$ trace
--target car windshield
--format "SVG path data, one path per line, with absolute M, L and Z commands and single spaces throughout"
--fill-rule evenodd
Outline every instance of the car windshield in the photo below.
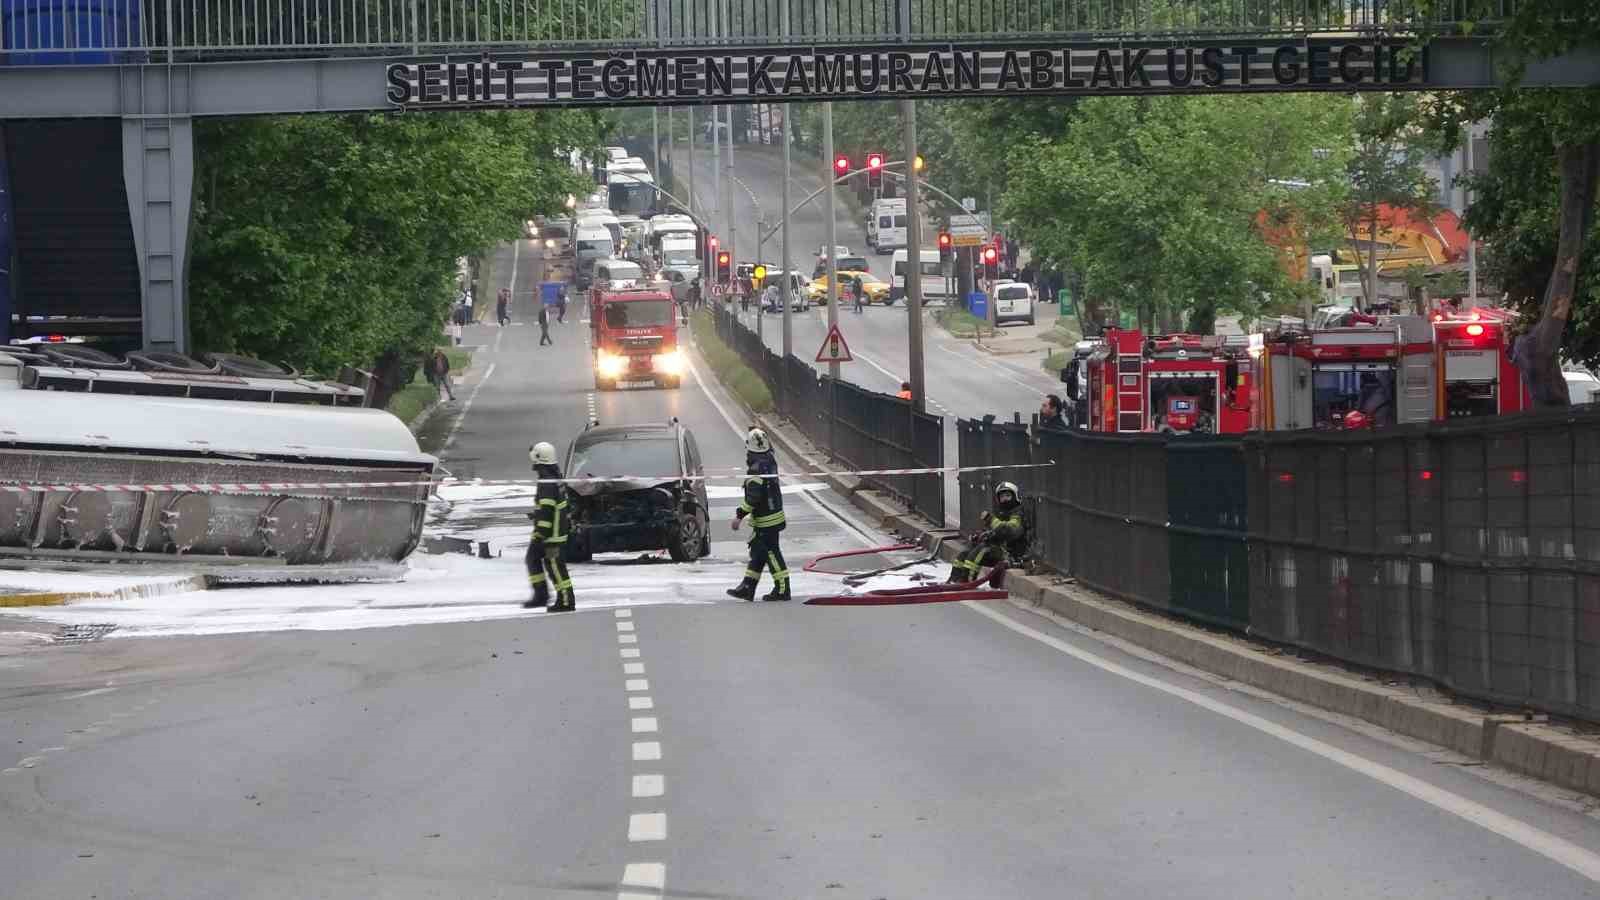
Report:
M 566 477 L 616 477 L 621 476 L 676 477 L 681 475 L 675 439 L 662 437 L 640 438 L 636 437 L 602 441 L 575 450 L 571 470 Z
M 610 302 L 605 305 L 606 326 L 610 328 L 649 327 L 667 325 L 673 322 L 673 306 L 670 300 L 635 300 L 623 302 Z
M 604 253 L 609 254 L 613 246 L 611 240 L 589 240 L 578 242 L 577 248 L 579 253 Z
M 642 276 L 642 270 L 636 265 L 629 263 L 612 263 L 607 265 L 610 280 L 639 280 Z
M 864 257 L 854 256 L 855 257 L 847 256 L 839 259 L 835 265 L 836 271 L 864 272 L 868 270 L 868 265 L 867 261 Z
M 690 264 L 695 263 L 695 255 L 692 249 L 683 250 L 673 249 L 662 251 L 662 261 L 667 265 Z
M 1026 300 L 1028 297 L 1028 288 L 1020 286 L 1014 286 L 1001 288 L 998 293 L 999 299 L 1006 300 Z

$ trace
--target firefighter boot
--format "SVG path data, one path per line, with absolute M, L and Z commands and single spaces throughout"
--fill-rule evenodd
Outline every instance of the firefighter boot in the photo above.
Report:
M 523 604 L 523 608 L 529 609 L 546 607 L 548 600 L 548 589 L 545 583 L 540 583 L 534 586 L 534 595 Z
M 726 591 L 727 595 L 736 599 L 751 602 L 755 600 L 755 592 L 757 585 L 757 581 L 746 576 L 736 588 Z
M 776 588 L 762 598 L 763 602 L 780 602 L 789 601 L 791 597 L 786 584 L 783 588 Z
M 569 589 L 565 589 L 557 592 L 555 600 L 547 609 L 547 613 L 566 612 L 575 611 L 575 597 L 573 592 Z

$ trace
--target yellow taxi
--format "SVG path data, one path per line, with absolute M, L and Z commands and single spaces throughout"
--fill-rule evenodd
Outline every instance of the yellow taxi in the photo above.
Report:
M 868 272 L 849 272 L 841 271 L 839 294 L 844 297 L 857 277 L 861 279 L 867 303 L 889 303 L 890 285 Z M 810 282 L 806 290 L 807 296 L 812 303 L 826 305 L 828 298 L 828 279 L 825 274 Z

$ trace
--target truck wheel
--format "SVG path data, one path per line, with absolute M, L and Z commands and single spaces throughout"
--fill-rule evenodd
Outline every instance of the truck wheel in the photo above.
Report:
M 675 562 L 685 562 L 697 559 L 707 538 L 705 530 L 698 513 L 691 512 L 685 515 L 680 515 L 668 535 L 667 548 L 670 558 Z

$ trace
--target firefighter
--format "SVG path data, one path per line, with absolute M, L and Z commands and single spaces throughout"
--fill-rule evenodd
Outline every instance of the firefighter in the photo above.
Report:
M 750 558 L 743 579 L 737 587 L 726 591 L 730 597 L 753 602 L 763 568 L 770 569 L 774 582 L 774 590 L 761 599 L 765 601 L 789 601 L 791 596 L 788 571 L 780 548 L 780 532 L 786 527 L 782 496 L 772 445 L 762 429 L 751 427 L 746 439 L 748 475 L 744 487 L 744 498 L 731 525 L 736 531 L 747 516 L 753 521 L 749 543 Z
M 971 546 L 956 558 L 949 579 L 951 583 L 976 581 L 981 567 L 1002 565 L 1008 557 L 1022 557 L 1028 549 L 1026 527 L 1022 516 L 1018 488 L 1011 482 L 1002 482 L 995 488 L 995 507 L 992 513 L 987 511 L 981 515 L 985 530 L 974 536 Z
M 528 515 L 536 522 L 525 560 L 533 596 L 523 604 L 524 608 L 548 607 L 548 612 L 566 612 L 576 609 L 570 574 L 561 554 L 568 537 L 566 515 L 567 502 L 562 493 L 563 485 L 544 479 L 561 479 L 561 472 L 556 460 L 554 447 L 549 442 L 538 442 L 530 448 L 529 454 L 534 470 L 541 480 L 536 490 L 537 510 Z M 555 600 L 550 604 L 549 586 L 555 586 Z

